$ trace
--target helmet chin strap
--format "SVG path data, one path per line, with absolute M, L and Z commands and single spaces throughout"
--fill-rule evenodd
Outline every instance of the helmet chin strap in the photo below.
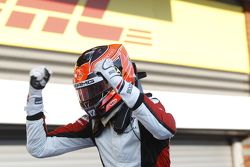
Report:
M 112 118 L 120 111 L 121 111 L 121 107 L 124 106 L 122 105 L 126 103 L 123 102 L 121 103 L 112 111 L 111 112 L 110 114 L 104 117 L 100 118 L 93 119 L 92 125 L 93 129 L 93 135 L 96 137 L 100 135 L 105 127 Z
M 120 106 L 117 106 L 114 110 L 110 112 L 110 114 L 105 117 L 101 118 L 101 121 L 104 126 L 106 126 L 109 121 L 118 113 L 123 105 L 124 104 L 126 103 L 122 102 L 122 103 L 118 105 Z

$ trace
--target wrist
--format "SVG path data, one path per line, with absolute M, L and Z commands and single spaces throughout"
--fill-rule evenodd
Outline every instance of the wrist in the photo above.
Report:
M 109 82 L 109 83 L 117 92 L 121 89 L 124 82 L 122 77 L 120 76 L 114 76 Z
M 26 119 L 29 121 L 33 121 L 38 120 L 42 118 L 46 118 L 45 117 L 43 112 L 38 112 L 40 113 L 37 113 L 33 115 L 27 115 Z
M 29 94 L 28 92 L 29 97 L 42 97 L 42 89 L 39 90 L 34 88 L 31 86 L 29 88 Z
M 125 103 L 126 103 L 129 108 L 133 108 L 135 105 L 140 95 L 140 90 L 136 87 L 130 83 L 129 83 L 126 81 L 121 81 L 124 83 L 121 83 L 121 87 L 120 88 L 117 92 L 121 97 Z
M 32 92 L 32 93 L 28 95 L 27 104 L 25 108 L 25 110 L 28 116 L 31 116 L 43 111 L 43 101 L 42 97 L 41 92 Z

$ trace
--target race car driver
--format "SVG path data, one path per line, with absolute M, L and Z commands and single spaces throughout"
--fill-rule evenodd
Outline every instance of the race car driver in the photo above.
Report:
M 82 108 L 87 114 L 84 115 L 75 122 L 58 128 L 48 133 L 46 129 L 42 92 L 51 75 L 51 71 L 44 66 L 36 67 L 30 71 L 30 85 L 26 107 L 27 117 L 26 127 L 27 133 L 27 150 L 33 156 L 39 158 L 54 156 L 80 149 L 97 146 L 103 166 L 108 167 L 170 167 L 169 144 L 170 140 L 176 132 L 175 120 L 171 114 L 166 112 L 164 107 L 158 99 L 151 97 L 151 94 L 147 94 L 143 92 L 139 79 L 141 77 L 137 71 L 135 65 L 129 58 L 124 46 L 120 44 L 113 44 L 111 45 L 99 46 L 85 51 L 78 59 L 75 65 L 73 82 Z

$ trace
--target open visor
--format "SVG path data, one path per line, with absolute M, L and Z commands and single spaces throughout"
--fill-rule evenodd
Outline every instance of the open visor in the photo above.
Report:
M 81 106 L 85 109 L 91 107 L 99 101 L 104 95 L 103 93 L 107 92 L 112 87 L 101 77 L 97 77 L 90 79 L 80 83 L 78 83 L 74 85 L 76 89 L 79 99 Z

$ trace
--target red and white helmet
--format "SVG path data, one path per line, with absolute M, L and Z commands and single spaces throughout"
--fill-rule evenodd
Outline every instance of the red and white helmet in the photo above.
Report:
M 114 44 L 110 45 L 98 46 L 84 52 L 78 59 L 75 66 L 74 71 L 74 76 L 73 83 L 78 95 L 80 104 L 83 109 L 89 114 L 89 116 L 93 118 L 98 117 L 103 117 L 107 115 L 113 111 L 122 101 L 121 97 L 115 91 L 107 82 L 106 80 L 99 76 L 94 73 L 94 68 L 96 64 L 103 59 L 107 59 L 108 58 L 112 60 L 117 69 L 121 74 L 124 80 L 130 83 L 135 84 L 135 79 L 136 77 L 134 68 L 132 63 L 130 60 L 126 50 L 123 45 L 119 44 Z

